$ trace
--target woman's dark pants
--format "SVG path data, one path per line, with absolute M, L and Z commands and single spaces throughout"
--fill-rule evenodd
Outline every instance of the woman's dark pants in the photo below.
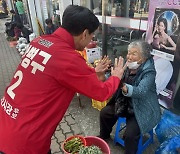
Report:
M 138 144 L 140 136 L 140 130 L 135 117 L 134 115 L 132 116 L 127 115 L 126 120 L 126 128 L 124 136 L 125 146 L 125 154 L 136 154 L 138 146 Z M 100 115 L 100 137 L 104 139 L 106 139 L 110 137 L 110 134 L 112 130 L 112 128 L 115 124 L 118 118 L 119 117 L 115 116 L 114 111 L 115 111 L 114 106 L 113 104 L 109 105 L 108 105 L 101 110 Z

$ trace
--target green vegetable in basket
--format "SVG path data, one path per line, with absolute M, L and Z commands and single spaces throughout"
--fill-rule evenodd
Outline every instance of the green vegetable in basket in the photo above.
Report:
M 103 154 L 100 148 L 94 145 L 91 146 L 81 147 L 79 151 L 79 154 Z
M 79 151 L 81 149 L 79 148 L 83 146 L 83 144 L 80 138 L 76 137 L 74 138 L 73 138 L 65 143 L 64 145 L 64 149 L 68 152 L 73 154 Z

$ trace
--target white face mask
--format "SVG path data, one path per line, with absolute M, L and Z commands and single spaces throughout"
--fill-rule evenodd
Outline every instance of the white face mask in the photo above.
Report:
M 139 65 L 137 61 L 133 62 L 128 62 L 127 67 L 130 69 L 137 69 L 140 65 L 140 63 Z

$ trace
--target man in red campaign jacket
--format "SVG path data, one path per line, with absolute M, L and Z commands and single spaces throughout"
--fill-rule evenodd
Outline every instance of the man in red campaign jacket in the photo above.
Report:
M 4 96 L 1 100 L 0 111 L 0 151 L 9 154 L 47 154 L 50 149 L 51 138 L 57 126 L 63 117 L 75 93 L 78 92 L 96 100 L 103 101 L 108 99 L 117 89 L 126 65 L 123 67 L 123 58 L 119 58 L 119 61 L 111 71 L 112 76 L 106 82 L 98 81 L 97 74 L 107 70 L 107 65 L 106 61 L 101 61 L 100 65 L 95 69 L 88 67 L 84 59 L 76 50 L 82 51 L 92 38 L 94 34 L 92 33 L 99 27 L 99 22 L 97 18 L 89 9 L 79 6 L 70 6 L 64 11 L 62 27 L 58 29 L 51 35 L 40 36 L 32 41 L 26 51 L 9 85 L 6 89 Z

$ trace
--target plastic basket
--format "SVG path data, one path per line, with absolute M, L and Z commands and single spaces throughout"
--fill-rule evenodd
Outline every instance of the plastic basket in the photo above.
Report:
M 97 146 L 102 150 L 103 154 L 110 154 L 111 153 L 110 150 L 109 145 L 102 139 L 98 137 L 94 136 L 89 136 L 85 137 L 87 147 L 88 146 L 94 145 Z
M 67 152 L 64 147 L 66 142 L 74 138 L 80 138 L 84 146 L 86 146 L 86 141 L 84 137 L 79 135 L 73 135 L 75 136 L 71 136 L 66 139 L 63 143 L 62 146 L 62 150 L 63 150 L 65 154 L 72 154 L 68 152 Z
M 109 99 L 103 102 L 102 102 L 92 99 L 92 107 L 94 107 L 94 108 L 99 110 L 99 111 L 104 107 L 105 107 L 109 100 Z

